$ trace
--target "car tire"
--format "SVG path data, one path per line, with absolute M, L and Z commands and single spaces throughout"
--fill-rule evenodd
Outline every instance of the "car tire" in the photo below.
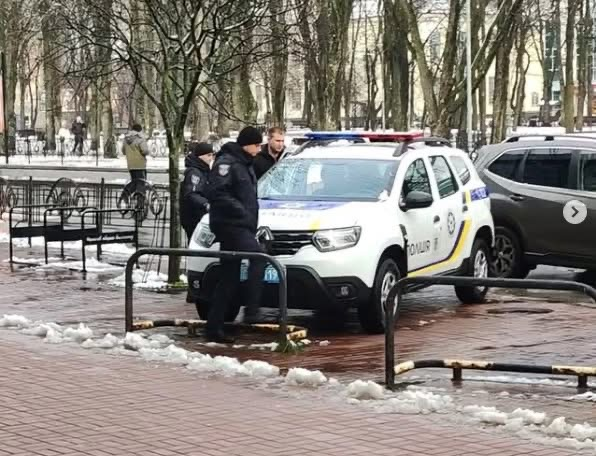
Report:
M 208 318 L 210 307 L 211 302 L 204 299 L 200 299 L 195 302 L 195 304 L 198 315 L 201 320 L 206 321 Z M 239 314 L 240 308 L 240 304 L 238 299 L 234 299 L 230 306 L 226 311 L 225 322 L 234 322 Z
M 524 262 L 523 248 L 518 236 L 514 231 L 504 226 L 497 226 L 495 229 L 495 253 L 491 262 L 491 276 L 501 278 L 510 278 L 523 279 L 530 273 L 530 267 Z
M 489 277 L 490 273 L 490 250 L 485 240 L 481 238 L 476 238 L 473 244 L 471 254 L 467 264 L 467 271 L 463 271 L 465 276 L 483 278 Z M 459 300 L 465 304 L 478 304 L 484 302 L 486 295 L 488 291 L 488 287 L 462 286 L 454 286 L 455 292 Z
M 395 260 L 391 258 L 383 257 L 380 262 L 376 273 L 373 287 L 370 299 L 361 303 L 358 307 L 358 315 L 361 326 L 367 333 L 374 334 L 384 333 L 385 324 L 385 302 L 387 295 L 391 289 L 401 278 L 402 274 Z

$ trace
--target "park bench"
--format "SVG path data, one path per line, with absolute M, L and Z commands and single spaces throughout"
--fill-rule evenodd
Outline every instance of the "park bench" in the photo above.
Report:
M 64 258 L 64 243 L 81 241 L 82 272 L 86 272 L 86 247 L 93 245 L 97 247 L 97 260 L 101 260 L 102 246 L 108 244 L 118 244 L 133 243 L 138 250 L 139 217 L 137 209 L 98 209 L 94 207 L 78 206 L 59 206 L 48 204 L 26 205 L 12 207 L 9 212 L 9 240 L 10 264 L 15 263 L 13 252 L 13 239 L 20 238 L 28 238 L 31 247 L 31 238 L 40 237 L 44 238 L 44 254 L 45 264 L 48 264 L 48 244 L 54 242 L 61 242 L 61 258 Z M 104 216 L 113 213 L 120 213 L 123 217 L 127 214 L 132 214 L 133 226 L 113 228 L 107 228 L 104 224 Z M 15 223 L 13 213 L 19 209 L 26 213 L 26 226 L 21 219 Z M 43 217 L 41 222 L 33 222 L 32 209 L 43 209 Z M 75 211 L 80 214 L 80 223 L 68 223 L 68 220 Z M 60 221 L 50 220 L 50 216 L 57 213 Z M 93 216 L 93 222 L 89 224 L 88 219 Z

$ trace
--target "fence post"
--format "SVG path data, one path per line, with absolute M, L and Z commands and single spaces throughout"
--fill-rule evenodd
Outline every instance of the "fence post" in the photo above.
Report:
M 33 210 L 32 206 L 33 202 L 33 178 L 34 177 L 30 176 L 27 191 L 28 213 L 28 227 L 31 228 L 32 224 L 32 216 Z M 28 244 L 30 248 L 32 247 L 32 243 L 31 238 L 30 236 L 28 239 Z
M 100 185 L 100 191 L 99 196 L 100 200 L 99 205 L 99 211 L 103 211 L 104 207 L 105 189 L 105 178 L 102 177 Z M 97 228 L 101 234 L 103 227 L 103 212 L 99 212 L 101 213 L 96 214 L 97 219 L 96 220 Z M 97 244 L 97 260 L 101 262 L 102 249 L 101 244 Z

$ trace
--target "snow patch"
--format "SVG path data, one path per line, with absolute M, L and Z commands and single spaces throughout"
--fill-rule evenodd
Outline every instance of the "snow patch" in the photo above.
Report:
M 384 398 L 384 388 L 380 385 L 372 381 L 368 381 L 356 380 L 348 385 L 347 389 L 347 393 L 349 397 L 354 398 L 360 400 L 380 400 Z
M 327 382 L 327 379 L 323 373 L 319 371 L 313 371 L 302 368 L 290 368 L 285 378 L 285 382 L 287 385 L 296 386 L 317 387 Z
M 168 278 L 166 274 L 155 271 L 146 271 L 139 269 L 135 269 L 132 275 L 133 287 L 140 289 L 164 289 L 168 287 Z M 121 275 L 110 280 L 107 284 L 123 288 L 125 286 L 125 274 L 121 274 Z M 188 283 L 187 275 L 180 275 L 180 281 L 184 283 Z
M 384 412 L 406 414 L 419 414 L 442 413 L 446 413 L 455 409 L 455 406 L 452 397 L 445 395 L 438 395 L 431 392 L 415 390 L 417 391 L 408 390 L 397 395 L 385 401 L 377 410 Z

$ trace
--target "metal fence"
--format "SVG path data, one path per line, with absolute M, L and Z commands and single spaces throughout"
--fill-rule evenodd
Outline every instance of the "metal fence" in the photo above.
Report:
M 15 215 L 23 220 L 37 223 L 43 221 L 43 208 L 31 206 L 48 204 L 59 206 L 94 207 L 101 210 L 116 209 L 139 209 L 141 222 L 146 220 L 165 223 L 169 208 L 168 188 L 164 185 L 152 184 L 143 180 L 130 181 L 126 185 L 110 183 L 106 183 L 103 178 L 98 182 L 77 182 L 68 178 L 61 178 L 55 181 L 49 180 L 29 178 L 9 179 L 0 178 L 0 217 L 11 209 L 20 206 L 29 206 L 29 208 L 17 210 Z M 123 218 L 114 213 L 106 213 L 103 223 L 107 225 L 118 225 Z M 70 213 L 69 218 L 75 214 Z
M 23 156 L 27 157 L 29 162 L 36 157 L 52 157 L 66 159 L 73 157 L 83 157 L 99 159 L 103 157 L 103 150 L 99 147 L 92 147 L 94 143 L 90 140 L 85 140 L 82 148 L 75 148 L 74 138 L 68 138 L 60 137 L 56 139 L 56 146 L 55 150 L 47 150 L 46 145 L 46 141 L 38 139 L 36 137 L 16 138 L 14 145 L 9 152 L 9 156 Z M 148 143 L 150 151 L 153 157 L 168 157 L 168 151 L 166 138 L 160 137 L 153 137 L 148 139 Z M 122 142 L 121 138 L 115 138 L 116 148 L 119 156 L 121 156 Z
M 534 373 L 575 376 L 578 378 L 578 388 L 585 388 L 587 384 L 587 376 L 596 376 L 596 367 L 576 366 L 546 366 L 462 360 L 444 359 L 406 361 L 396 365 L 395 360 L 395 323 L 399 312 L 403 294 L 409 286 L 418 285 L 430 286 L 435 285 L 445 285 L 479 287 L 573 291 L 589 296 L 596 304 L 596 289 L 582 283 L 572 281 L 560 280 L 484 278 L 449 276 L 418 276 L 402 278 L 390 291 L 386 300 L 385 325 L 385 382 L 387 387 L 391 389 L 395 387 L 395 377 L 414 369 L 427 368 L 444 368 L 453 369 L 455 381 L 462 381 L 462 369 Z

